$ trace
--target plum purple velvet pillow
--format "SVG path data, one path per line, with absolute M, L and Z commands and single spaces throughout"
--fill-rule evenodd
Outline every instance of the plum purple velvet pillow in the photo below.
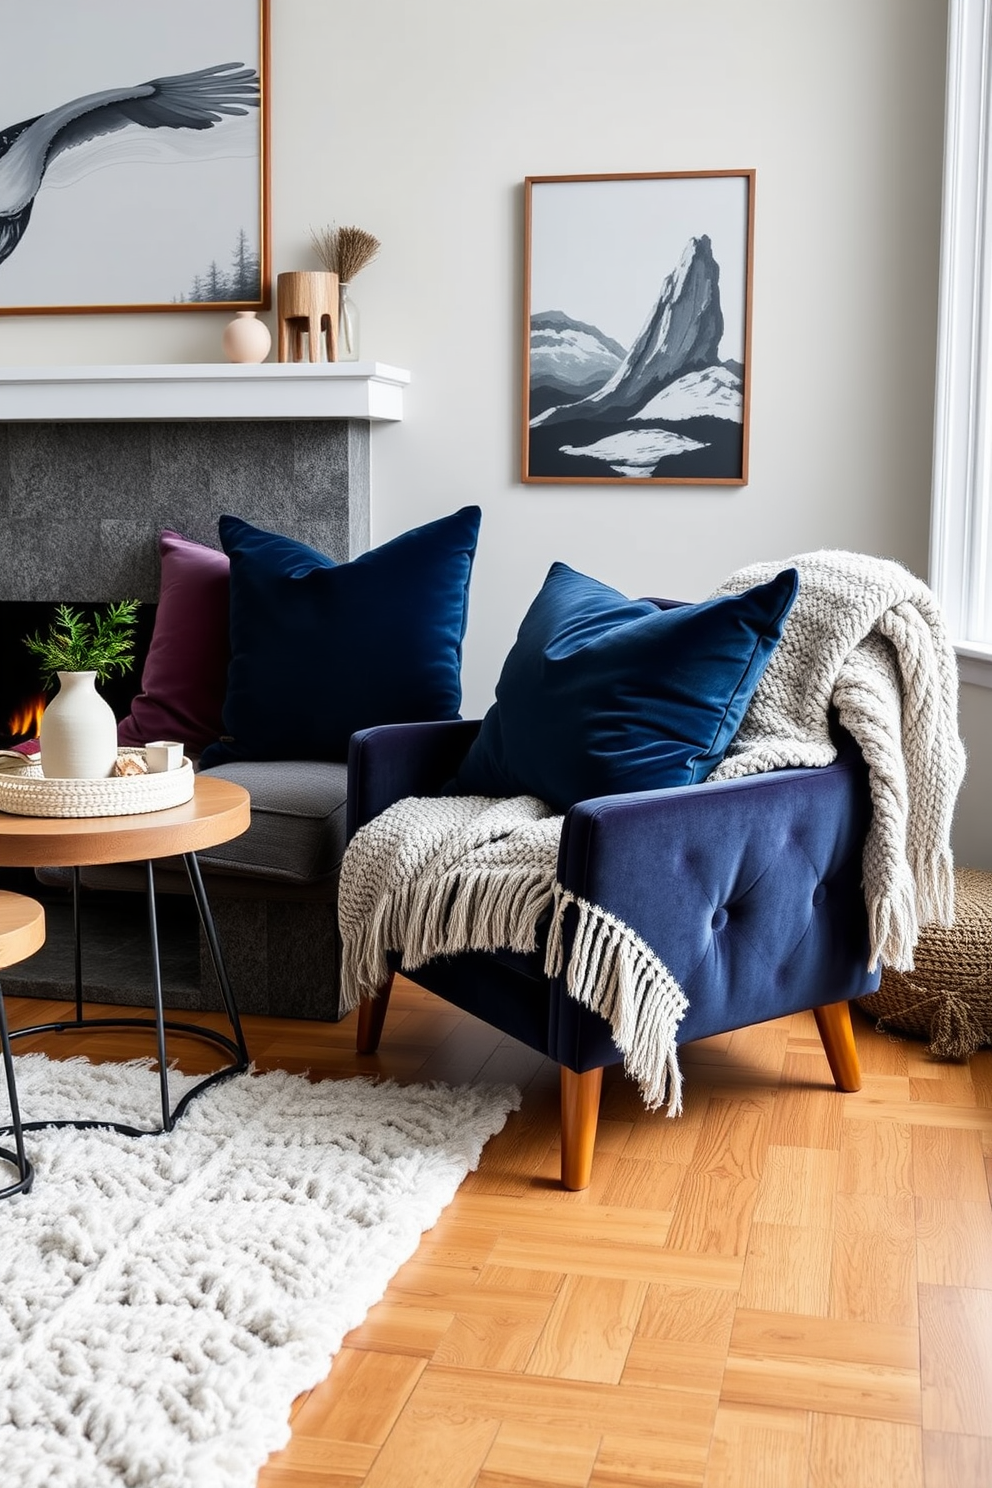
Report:
M 222 734 L 222 713 L 229 656 L 229 558 L 223 553 L 168 530 L 160 534 L 161 584 L 153 634 L 141 678 L 141 691 L 133 700 L 130 713 L 118 726 L 118 741 L 123 746 L 142 746 L 155 739 L 180 740 L 189 754 L 198 754 Z

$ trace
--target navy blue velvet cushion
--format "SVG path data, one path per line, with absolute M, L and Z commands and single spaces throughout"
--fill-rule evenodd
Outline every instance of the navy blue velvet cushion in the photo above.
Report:
M 454 787 L 462 793 L 495 796 L 533 794 L 563 812 L 577 801 L 601 795 L 697 783 L 705 779 L 724 756 L 773 651 L 799 587 L 798 573 L 792 568 L 747 593 L 661 610 L 649 600 L 634 600 L 557 562 L 527 613 L 502 670 L 494 703 L 458 772 Z
M 412 530 L 341 565 L 303 543 L 260 529 L 228 514 L 219 519 L 220 542 L 230 559 L 230 660 L 223 714 L 225 738 L 207 748 L 200 761 L 204 767 L 241 759 L 346 759 L 350 734 L 359 729 L 385 723 L 458 718 L 461 699 L 461 648 L 467 620 L 469 582 L 481 518 L 480 508 L 472 506 Z

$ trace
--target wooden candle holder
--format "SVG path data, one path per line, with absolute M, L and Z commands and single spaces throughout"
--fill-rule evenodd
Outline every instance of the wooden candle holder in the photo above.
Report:
M 277 278 L 278 362 L 321 361 L 336 362 L 338 353 L 339 284 L 338 274 L 327 271 L 296 271 L 278 274 Z M 307 356 L 304 355 L 304 335 L 307 340 Z

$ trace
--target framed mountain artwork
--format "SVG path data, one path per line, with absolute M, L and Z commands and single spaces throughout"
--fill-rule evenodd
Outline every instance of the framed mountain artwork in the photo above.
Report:
M 755 171 L 754 170 L 528 177 L 525 182 L 526 249 L 522 475 L 524 482 L 741 485 L 747 483 L 751 296 Z
M 267 308 L 271 301 L 268 140 L 269 0 L 55 0 L 39 4 L 0 0 L 0 315 Z

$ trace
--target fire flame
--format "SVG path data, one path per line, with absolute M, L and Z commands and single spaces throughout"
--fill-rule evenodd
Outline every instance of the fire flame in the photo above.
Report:
M 41 721 L 45 708 L 45 699 L 42 694 L 16 707 L 8 723 L 8 731 L 14 742 L 38 738 Z

